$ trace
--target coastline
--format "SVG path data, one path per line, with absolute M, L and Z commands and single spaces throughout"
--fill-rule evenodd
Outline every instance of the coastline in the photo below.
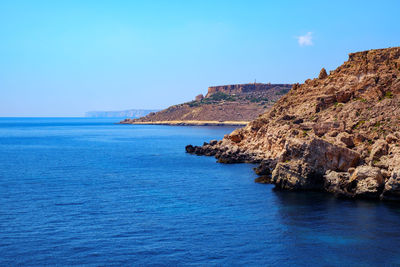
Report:
M 181 126 L 243 126 L 247 125 L 250 121 L 206 121 L 188 120 L 182 121 L 184 120 L 175 120 L 171 121 L 149 121 L 145 122 L 137 121 L 131 121 L 127 122 L 123 121 L 118 124 L 149 125 L 160 125 Z
M 297 84 L 269 110 L 243 128 L 237 129 L 219 141 L 213 140 L 200 146 L 186 145 L 186 153 L 198 155 L 213 156 L 221 163 L 254 163 L 259 164 L 255 171 L 260 177 L 255 182 L 274 184 L 276 189 L 295 191 L 320 191 L 330 193 L 340 198 L 381 200 L 400 202 L 400 110 L 398 109 L 400 100 L 400 47 L 368 50 L 349 54 L 349 59 L 329 74 L 322 68 L 317 78 L 307 80 L 302 84 Z

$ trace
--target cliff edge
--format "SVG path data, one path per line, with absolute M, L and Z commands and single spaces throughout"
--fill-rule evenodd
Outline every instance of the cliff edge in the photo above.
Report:
M 213 141 L 200 147 L 186 146 L 186 152 L 202 155 L 214 155 L 221 163 L 247 162 L 261 163 L 256 172 L 262 176 L 259 181 L 273 183 L 278 189 L 297 190 L 323 190 L 342 197 L 393 200 L 400 200 L 400 47 L 371 50 L 349 54 L 349 60 L 329 74 L 323 68 L 318 78 L 306 80 L 304 84 L 297 84 L 268 111 L 245 127 L 226 135 L 222 141 Z

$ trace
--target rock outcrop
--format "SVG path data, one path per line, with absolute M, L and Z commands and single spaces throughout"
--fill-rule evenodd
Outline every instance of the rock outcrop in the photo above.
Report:
M 246 162 L 259 163 L 263 170 L 267 166 L 270 180 L 278 189 L 295 190 L 320 190 L 332 193 L 341 197 L 393 200 L 400 200 L 400 47 L 372 50 L 349 54 L 349 60 L 328 75 L 324 68 L 317 79 L 307 79 L 304 84 L 295 84 L 287 95 L 282 97 L 271 109 L 243 128 L 236 130 L 220 141 L 198 147 L 192 147 L 185 149 L 190 153 L 215 156 L 219 162 L 228 163 Z
M 319 79 L 323 79 L 327 77 L 328 75 L 325 69 L 326 68 L 322 68 L 318 77 Z
M 202 101 L 204 98 L 203 94 L 200 94 L 195 97 L 195 101 Z

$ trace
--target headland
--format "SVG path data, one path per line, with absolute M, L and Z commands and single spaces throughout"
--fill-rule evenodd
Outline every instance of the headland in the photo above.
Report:
M 258 163 L 257 173 L 261 177 L 257 181 L 275 184 L 276 189 L 291 190 L 315 190 L 329 192 L 339 197 L 376 199 L 400 201 L 400 47 L 370 50 L 350 54 L 347 62 L 328 74 L 323 68 L 317 78 L 307 80 L 302 84 L 295 84 L 290 91 L 265 113 L 242 128 L 236 130 L 219 141 L 214 140 L 201 146 L 188 145 L 185 150 L 192 154 L 214 156 L 222 163 L 236 163 L 245 162 Z
M 176 125 L 245 125 L 256 118 L 267 110 L 277 101 L 290 90 L 292 85 L 288 84 L 273 84 L 252 83 L 248 84 L 241 84 L 217 86 L 209 87 L 206 95 L 198 94 L 193 101 L 172 106 L 158 112 L 153 112 L 143 117 L 136 119 L 132 119 L 128 118 L 121 122 L 123 124 L 153 124 Z

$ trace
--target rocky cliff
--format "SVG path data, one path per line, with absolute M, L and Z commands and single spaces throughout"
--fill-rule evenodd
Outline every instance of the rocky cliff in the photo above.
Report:
M 292 86 L 289 84 L 275 84 L 267 83 L 269 84 L 259 83 L 251 83 L 247 84 L 235 84 L 231 85 L 213 86 L 209 87 L 208 90 L 206 97 L 210 97 L 214 94 L 219 93 L 223 93 L 233 95 L 249 94 L 262 96 L 268 91 L 274 91 L 274 89 L 278 89 L 278 90 L 290 88 Z
M 227 163 L 238 162 L 256 162 L 261 164 L 255 171 L 262 176 L 259 181 L 274 183 L 277 189 L 300 190 L 323 190 L 339 196 L 354 198 L 367 198 L 389 200 L 400 200 L 400 47 L 365 51 L 351 54 L 346 62 L 328 75 L 324 68 L 317 79 L 309 79 L 303 84 L 295 84 L 287 95 L 283 97 L 267 112 L 243 128 L 239 129 L 224 137 L 222 141 L 213 141 L 200 147 L 187 146 L 187 152 L 202 155 L 213 155 L 221 162 Z
M 252 84 L 244 84 L 209 87 L 207 96 L 199 95 L 193 101 L 173 106 L 159 112 L 151 113 L 144 117 L 134 120 L 128 119 L 122 122 L 128 124 L 181 124 L 185 125 L 198 124 L 208 125 L 212 124 L 216 125 L 221 124 L 233 124 L 244 125 L 266 111 L 269 108 L 285 94 L 290 90 L 291 85 L 285 84 L 269 84 L 256 83 Z

